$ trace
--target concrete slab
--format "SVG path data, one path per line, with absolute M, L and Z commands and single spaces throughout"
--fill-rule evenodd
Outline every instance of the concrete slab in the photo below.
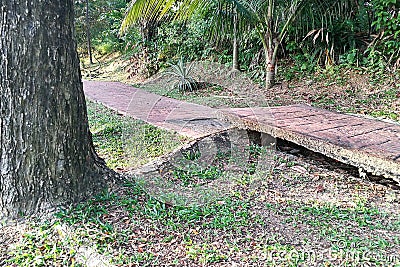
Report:
M 205 136 L 231 128 L 230 124 L 217 118 L 217 110 L 209 107 L 181 101 L 174 99 L 158 95 L 118 82 L 90 81 L 83 81 L 85 96 L 92 101 L 99 102 L 112 109 L 124 115 L 139 119 L 158 127 L 173 131 L 185 136 L 196 139 Z
M 382 175 L 400 183 L 400 125 L 367 118 L 325 110 L 304 105 L 285 106 L 266 108 L 228 109 L 220 110 L 219 117 L 240 128 L 253 130 L 269 134 L 276 138 L 287 140 L 340 161 L 360 168 L 375 175 Z

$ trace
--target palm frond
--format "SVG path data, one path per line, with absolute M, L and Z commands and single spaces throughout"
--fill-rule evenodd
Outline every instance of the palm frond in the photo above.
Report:
M 124 20 L 122 22 L 120 29 L 120 34 L 125 33 L 128 28 L 136 24 L 140 23 L 144 24 L 150 21 L 158 21 L 162 20 L 167 13 L 173 6 L 178 0 L 134 0 L 130 5 L 127 10 Z

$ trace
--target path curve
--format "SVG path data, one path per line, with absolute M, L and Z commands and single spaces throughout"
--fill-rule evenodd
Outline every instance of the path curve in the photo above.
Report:
M 84 92 L 87 99 L 95 102 L 99 102 L 121 114 L 144 121 L 155 126 L 168 130 L 174 131 L 184 136 L 196 139 L 231 128 L 230 124 L 222 121 L 217 118 L 217 110 L 209 107 L 182 101 L 162 96 L 142 90 L 120 82 L 94 81 L 83 80 L 83 84 Z

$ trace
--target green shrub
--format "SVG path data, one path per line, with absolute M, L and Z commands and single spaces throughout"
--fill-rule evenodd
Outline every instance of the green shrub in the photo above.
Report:
M 174 88 L 176 88 L 180 91 L 193 91 L 199 88 L 196 80 L 191 76 L 192 69 L 192 65 L 191 64 L 187 65 L 185 62 L 183 57 L 182 57 L 178 60 L 177 64 L 168 64 L 171 68 L 171 70 L 166 72 L 165 75 L 170 75 L 171 79 L 169 80 L 173 80 L 175 81 L 174 86 Z
M 116 50 L 114 44 L 109 42 L 102 42 L 95 46 L 95 49 L 102 55 L 110 54 Z
M 395 69 L 400 67 L 400 44 L 399 40 L 400 36 L 400 2 L 396 0 L 372 0 L 372 6 L 374 13 L 374 20 L 372 24 L 378 34 L 368 49 L 368 61 L 369 67 L 390 69 L 392 66 Z

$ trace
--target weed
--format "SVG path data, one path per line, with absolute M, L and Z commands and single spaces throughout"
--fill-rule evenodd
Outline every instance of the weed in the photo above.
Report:
M 215 263 L 223 261 L 227 259 L 227 256 L 222 254 L 216 249 L 211 246 L 211 245 L 207 244 L 203 244 L 201 245 L 191 245 L 186 247 L 187 251 L 186 252 L 187 254 L 191 259 L 196 261 L 200 263 L 200 264 Z
M 9 261 L 20 266 L 75 266 L 73 267 L 84 266 L 76 262 L 75 258 L 77 255 L 76 247 L 78 241 L 63 232 L 60 223 L 56 221 L 52 222 L 47 221 L 43 222 L 34 222 L 30 224 L 27 231 L 23 235 L 21 241 L 10 253 L 11 257 Z
M 222 175 L 223 171 L 217 166 L 210 166 L 205 168 L 194 165 L 192 165 L 188 168 L 182 169 L 176 169 L 174 170 L 172 175 L 172 179 L 176 181 L 176 180 L 181 181 L 184 186 L 193 185 L 198 185 L 205 181 L 218 179 Z

